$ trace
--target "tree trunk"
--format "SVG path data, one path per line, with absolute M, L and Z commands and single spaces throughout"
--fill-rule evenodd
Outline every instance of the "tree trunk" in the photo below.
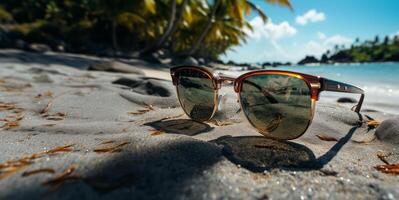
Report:
M 178 30 L 179 26 L 181 23 L 183 19 L 184 11 L 185 8 L 189 2 L 189 0 L 184 0 L 180 9 L 178 18 L 177 18 L 171 31 L 169 36 L 167 37 L 170 38 L 170 36 L 173 40 L 174 37 L 173 37 L 176 31 Z
M 153 43 L 150 47 L 143 50 L 142 53 L 145 53 L 154 51 L 159 49 L 169 37 L 171 34 L 174 26 L 176 26 L 175 20 L 176 16 L 176 0 L 172 0 L 172 7 L 170 16 L 167 27 L 163 35 Z
M 119 47 L 118 45 L 117 38 L 116 29 L 117 25 L 115 21 L 112 21 L 112 43 L 114 51 L 119 51 Z
M 211 15 L 209 17 L 207 24 L 204 29 L 200 36 L 194 44 L 192 48 L 189 50 L 188 55 L 189 56 L 190 56 L 197 52 L 200 46 L 205 38 L 208 34 L 214 23 L 216 12 L 218 7 L 220 3 L 220 0 L 216 0 L 214 5 L 212 9 Z

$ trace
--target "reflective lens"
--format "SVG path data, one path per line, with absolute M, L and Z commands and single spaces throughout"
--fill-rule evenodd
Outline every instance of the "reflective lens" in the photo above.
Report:
M 214 111 L 216 94 L 213 83 L 210 77 L 206 73 L 196 70 L 184 69 L 177 72 L 178 81 L 177 88 L 178 97 L 180 101 L 182 107 L 186 113 L 192 119 L 198 121 L 205 121 L 211 118 Z
M 305 132 L 311 119 L 312 113 L 312 105 L 310 95 L 310 89 L 306 82 L 298 78 L 286 75 L 264 74 L 250 76 L 242 81 L 243 83 L 240 95 L 241 104 L 244 112 L 251 124 L 266 136 L 278 139 L 293 139 L 298 137 Z

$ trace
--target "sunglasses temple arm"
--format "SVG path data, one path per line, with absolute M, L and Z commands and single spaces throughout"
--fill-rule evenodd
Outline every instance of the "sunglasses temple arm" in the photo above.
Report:
M 320 91 L 328 91 L 335 92 L 350 93 L 361 94 L 360 100 L 359 101 L 354 111 L 358 113 L 360 112 L 361 107 L 363 103 L 364 97 L 364 92 L 361 88 L 348 84 L 332 80 L 323 78 L 318 79 L 320 80 L 321 86 Z

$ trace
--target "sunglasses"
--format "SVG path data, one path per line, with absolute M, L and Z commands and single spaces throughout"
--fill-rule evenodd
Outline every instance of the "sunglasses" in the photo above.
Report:
M 315 110 L 315 103 L 319 98 L 320 91 L 327 91 L 362 94 L 358 104 L 351 109 L 359 114 L 364 98 L 364 91 L 355 86 L 319 77 L 295 72 L 275 70 L 264 70 L 248 72 L 236 78 L 214 73 L 203 67 L 189 66 L 179 66 L 171 68 L 172 83 L 176 86 L 178 98 L 181 106 L 185 113 L 192 119 L 196 121 L 203 122 L 211 119 L 215 113 L 218 107 L 218 91 L 221 87 L 222 83 L 227 84 L 233 84 L 234 90 L 238 95 L 241 109 L 251 125 L 257 129 L 261 134 L 269 138 L 280 140 L 290 140 L 298 138 L 306 132 L 312 121 Z

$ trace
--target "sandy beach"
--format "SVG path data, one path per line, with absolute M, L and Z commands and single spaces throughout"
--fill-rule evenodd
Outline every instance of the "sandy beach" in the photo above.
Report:
M 209 123 L 201 123 L 190 120 L 179 106 L 174 87 L 170 80 L 168 66 L 155 65 L 138 60 L 119 60 L 130 67 L 134 73 L 87 71 L 89 67 L 97 63 L 107 62 L 111 59 L 79 55 L 54 53 L 38 54 L 14 50 L 0 50 L 0 124 L 0 199 L 112 199 L 291 199 L 399 199 L 399 173 L 384 173 L 376 169 L 377 166 L 399 163 L 399 116 L 368 109 L 366 103 L 360 116 L 349 109 L 354 104 L 342 104 L 330 99 L 318 101 L 314 122 L 300 139 L 284 142 L 267 139 L 252 128 L 238 108 L 236 95 L 231 87 L 222 88 L 228 101 Z

